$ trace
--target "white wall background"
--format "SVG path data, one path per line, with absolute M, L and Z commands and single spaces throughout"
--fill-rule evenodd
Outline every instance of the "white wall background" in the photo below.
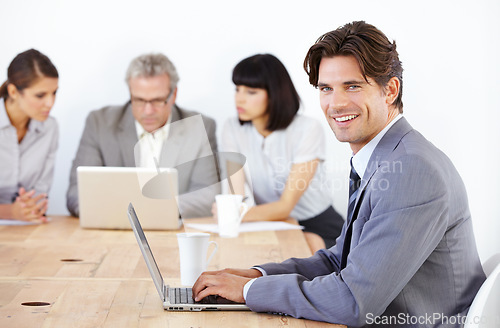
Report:
M 181 77 L 177 103 L 182 107 L 200 111 L 216 119 L 220 128 L 226 117 L 235 115 L 231 70 L 239 60 L 256 53 L 270 52 L 281 59 L 289 71 L 303 101 L 303 112 L 322 121 L 327 132 L 329 148 L 329 167 L 334 176 L 334 205 L 344 213 L 347 201 L 345 183 L 348 175 L 349 145 L 338 143 L 321 114 L 317 91 L 309 85 L 302 67 L 302 61 L 308 49 L 321 34 L 353 20 L 364 20 L 378 27 L 397 43 L 404 70 L 404 103 L 405 115 L 414 127 L 445 152 L 452 159 L 463 178 L 468 191 L 478 249 L 483 261 L 495 252 L 500 252 L 500 149 L 500 64 L 500 0 L 457 1 L 424 0 L 408 2 L 392 0 L 376 1 L 200 1 L 141 0 L 99 1 L 30 0 L 26 1 L 1 0 L 0 11 L 0 81 L 6 80 L 6 68 L 17 53 L 33 47 L 48 55 L 58 68 L 60 75 L 60 87 L 53 113 L 60 125 L 60 142 L 54 182 L 50 197 L 49 214 L 67 214 L 65 199 L 71 162 L 75 154 L 88 112 L 106 105 L 124 103 L 129 98 L 124 75 L 130 59 L 147 52 L 163 52 L 175 63 Z

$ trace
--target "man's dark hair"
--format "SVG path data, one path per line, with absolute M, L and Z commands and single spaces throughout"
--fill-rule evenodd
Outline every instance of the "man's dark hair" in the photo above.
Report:
M 318 87 L 318 74 L 320 62 L 323 57 L 348 56 L 353 56 L 357 61 L 364 77 L 367 82 L 367 77 L 372 78 L 380 86 L 384 89 L 391 77 L 397 77 L 400 82 L 400 89 L 397 97 L 393 104 L 398 108 L 400 113 L 404 112 L 402 99 L 403 83 L 402 75 L 403 69 L 396 50 L 396 43 L 391 41 L 379 30 L 375 26 L 368 24 L 363 21 L 355 21 L 338 28 L 321 36 L 309 50 L 304 61 L 304 68 L 309 77 L 309 81 L 314 87 Z

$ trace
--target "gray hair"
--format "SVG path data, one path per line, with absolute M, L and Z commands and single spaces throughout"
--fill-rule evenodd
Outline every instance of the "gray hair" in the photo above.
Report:
M 164 55 L 160 53 L 152 53 L 139 56 L 132 60 L 127 70 L 125 79 L 128 85 L 131 78 L 140 77 L 152 77 L 164 74 L 166 74 L 169 76 L 171 85 L 171 92 L 175 89 L 179 80 L 179 77 L 175 67 L 171 61 Z

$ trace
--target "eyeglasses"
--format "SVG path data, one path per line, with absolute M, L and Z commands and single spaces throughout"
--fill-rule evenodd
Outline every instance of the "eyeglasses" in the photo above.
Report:
M 145 107 L 147 103 L 150 103 L 153 107 L 158 108 L 162 107 L 168 102 L 171 97 L 173 93 L 172 90 L 165 99 L 159 98 L 150 100 L 146 100 L 141 98 L 135 97 L 131 97 L 131 102 L 133 106 L 140 108 Z

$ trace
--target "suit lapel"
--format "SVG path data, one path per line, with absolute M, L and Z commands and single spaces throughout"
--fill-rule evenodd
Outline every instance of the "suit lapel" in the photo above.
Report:
M 393 152 L 404 136 L 413 129 L 404 117 L 398 120 L 386 133 L 379 142 L 372 154 L 369 161 L 360 186 L 353 211 L 353 218 L 357 214 L 364 195 L 364 192 L 368 184 L 375 173 L 386 158 Z M 352 224 L 352 218 L 348 225 L 348 227 Z
M 118 124 L 117 129 L 117 137 L 124 166 L 131 167 L 136 166 L 134 152 L 134 148 L 138 140 L 135 125 L 135 120 L 133 116 L 130 101 L 124 106 L 124 110 L 122 112 L 122 116 Z
M 172 118 L 169 133 L 167 139 L 163 144 L 160 159 L 160 166 L 165 167 L 174 167 L 177 162 L 177 159 L 182 150 L 183 144 L 183 136 L 185 132 L 182 126 L 181 120 L 180 109 L 175 105 L 174 105 L 171 112 Z

